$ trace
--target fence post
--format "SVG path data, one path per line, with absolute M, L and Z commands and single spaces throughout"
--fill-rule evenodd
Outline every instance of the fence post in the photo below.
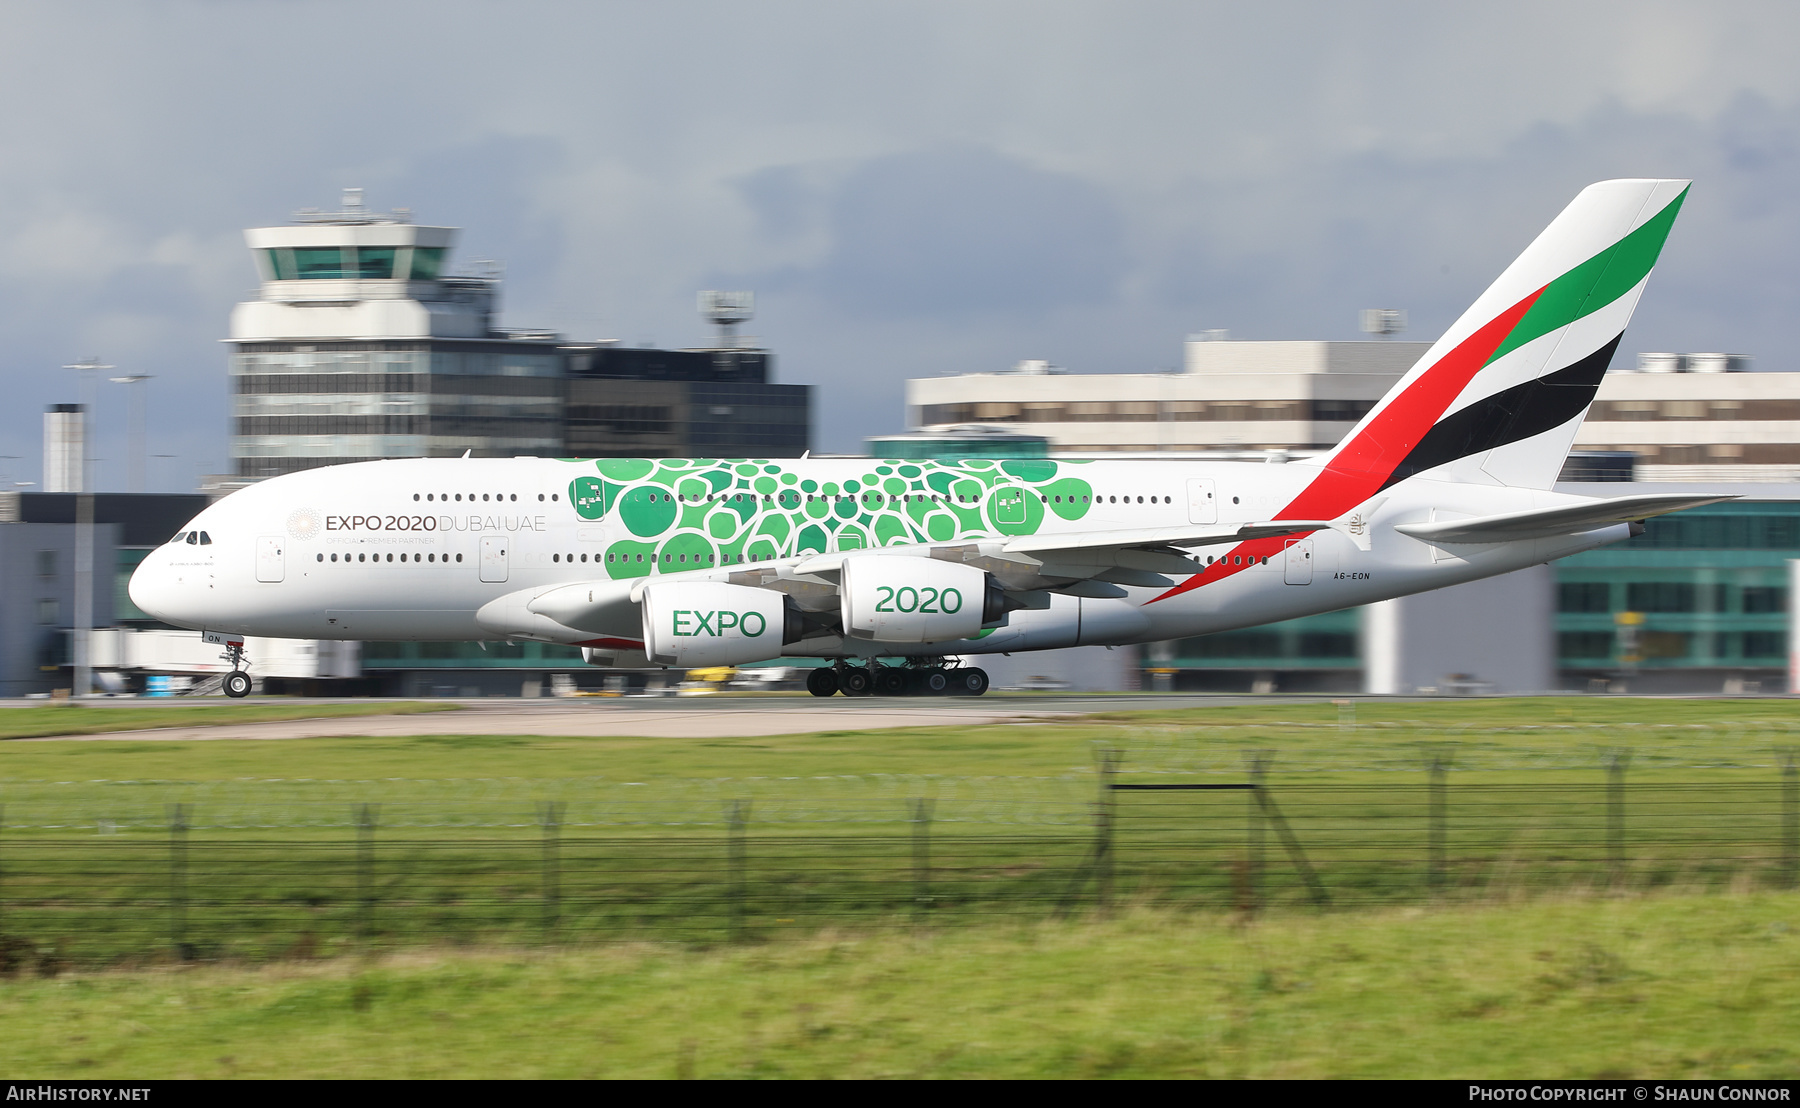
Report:
M 745 899 L 745 830 L 751 805 L 749 799 L 734 799 L 727 802 L 726 809 L 728 825 L 728 886 L 730 939 L 734 942 L 742 941 L 744 931 Z
M 539 804 L 539 816 L 542 829 L 542 928 L 545 941 L 550 941 L 557 922 L 560 896 L 559 830 L 565 803 L 558 801 L 548 801 Z
M 1448 758 L 1441 749 L 1434 747 L 1427 754 L 1428 776 L 1428 884 L 1434 892 L 1442 889 L 1446 882 L 1446 795 Z
M 1788 746 L 1780 750 L 1782 781 L 1782 887 L 1792 890 L 1800 883 L 1800 769 L 1796 763 L 1796 747 Z
M 912 914 L 915 925 L 922 924 L 931 904 L 929 890 L 930 884 L 929 833 L 933 804 L 931 800 L 924 798 L 914 798 L 909 801 L 909 820 L 912 826 L 912 857 L 914 893 Z
M 178 961 L 189 961 L 193 951 L 186 939 L 186 890 L 188 805 L 177 803 L 169 806 L 170 830 L 170 917 L 173 951 Z
M 361 803 L 354 806 L 353 812 L 358 834 L 356 865 L 358 904 L 358 930 L 360 937 L 366 940 L 372 936 L 374 903 L 373 870 L 374 835 L 378 810 L 376 805 Z
M 1625 863 L 1625 771 L 1632 753 L 1627 747 L 1611 747 L 1604 752 L 1603 759 L 1607 774 L 1607 845 L 1610 880 L 1615 886 L 1623 882 Z
M 1261 880 L 1263 864 L 1265 834 L 1263 804 L 1266 770 L 1273 757 L 1273 751 L 1261 750 L 1246 754 L 1252 787 L 1247 795 L 1246 884 L 1246 908 L 1253 913 L 1261 908 Z
M 1099 900 L 1102 907 L 1110 906 L 1113 890 L 1114 862 L 1113 852 L 1115 791 L 1113 787 L 1118 765 L 1122 758 L 1122 752 L 1112 747 L 1103 745 L 1097 750 L 1099 786 L 1096 811 L 1095 869 Z

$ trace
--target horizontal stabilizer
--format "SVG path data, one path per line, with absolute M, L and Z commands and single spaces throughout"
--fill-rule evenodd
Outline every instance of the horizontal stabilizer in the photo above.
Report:
M 1568 535 L 1732 499 L 1736 496 L 1699 496 L 1675 494 L 1649 494 L 1610 498 L 1597 498 L 1574 504 L 1460 520 L 1396 524 L 1395 531 L 1431 543 L 1497 543 Z

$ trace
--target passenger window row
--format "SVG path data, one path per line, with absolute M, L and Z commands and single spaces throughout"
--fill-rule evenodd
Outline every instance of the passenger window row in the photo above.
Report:
M 960 495 L 913 493 L 897 494 L 875 493 L 856 493 L 852 494 L 806 494 L 805 502 L 856 502 L 866 504 L 885 504 L 918 502 L 971 504 L 979 502 L 980 498 Z M 727 493 L 723 494 L 659 494 L 662 501 L 678 500 L 684 503 L 729 503 L 758 502 L 759 494 Z M 1087 495 L 1079 498 L 1054 494 L 1047 496 L 1037 493 L 1038 500 L 1045 503 L 1134 503 L 1133 497 Z M 798 503 L 800 494 L 789 492 L 760 495 L 762 503 Z M 1172 496 L 1149 496 L 1149 504 L 1173 504 Z M 1135 496 L 1135 504 L 1146 504 L 1146 496 Z M 650 498 L 653 502 L 660 497 L 653 493 Z
M 980 497 L 961 495 L 914 493 L 895 494 L 865 493 L 861 494 L 805 494 L 805 502 L 857 502 L 869 504 L 927 502 L 971 504 L 979 502 Z M 705 494 L 653 494 L 649 499 L 687 503 L 758 502 L 759 494 L 751 493 Z M 1080 503 L 1146 503 L 1146 497 L 1085 495 L 1079 498 Z M 415 502 L 464 502 L 465 494 L 414 494 L 412 498 Z M 465 495 L 468 502 L 517 502 L 517 494 L 469 494 Z M 760 501 L 764 503 L 799 503 L 800 493 L 786 491 L 775 494 L 760 494 Z M 1148 504 L 1173 504 L 1172 496 L 1149 496 Z M 1066 499 L 1060 495 L 1045 496 L 1039 492 L 1038 499 L 1045 503 L 1063 503 Z M 539 502 L 559 502 L 559 493 L 536 495 Z M 1065 502 L 1076 503 L 1077 497 L 1069 496 Z M 173 541 L 182 541 L 182 534 Z
M 430 562 L 435 563 L 441 561 L 447 565 L 453 560 L 450 554 L 439 555 L 434 553 L 422 555 L 402 553 L 398 555 L 398 562 Z M 384 557 L 378 552 L 372 557 L 366 553 L 355 555 L 354 561 L 359 563 L 371 561 L 379 563 Z M 320 552 L 317 556 L 317 562 L 336 562 L 340 561 L 338 553 L 331 553 L 328 559 L 326 554 Z M 342 557 L 342 561 L 347 564 L 353 561 L 352 556 L 346 552 Z M 384 559 L 390 563 L 396 561 L 396 554 L 388 553 Z M 454 562 L 460 563 L 464 560 L 463 555 L 459 553 L 454 556 Z
M 690 556 L 686 554 L 645 554 L 629 555 L 608 553 L 605 560 L 608 564 L 621 563 L 639 563 L 666 564 L 689 563 Z M 742 554 L 731 554 L 721 555 L 696 553 L 691 556 L 691 564 L 741 564 L 748 561 L 747 556 Z M 597 554 L 593 556 L 596 563 L 601 560 Z M 570 555 L 569 560 L 574 561 L 574 556 Z M 586 561 L 586 555 L 582 555 L 582 560 Z
M 438 494 L 428 493 L 423 495 L 416 493 L 412 497 L 413 501 L 418 502 L 422 499 L 427 502 L 461 502 L 465 499 L 464 494 Z M 483 494 L 479 495 L 479 501 L 517 502 L 518 494 Z M 468 493 L 467 500 L 472 503 L 477 501 L 477 493 Z M 559 499 L 558 493 L 550 493 L 547 498 L 554 503 Z M 539 502 L 546 501 L 546 495 L 541 493 L 536 496 Z

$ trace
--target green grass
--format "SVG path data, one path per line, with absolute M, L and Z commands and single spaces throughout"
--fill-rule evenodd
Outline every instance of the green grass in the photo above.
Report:
M 237 725 L 303 719 L 412 714 L 456 709 L 459 705 L 421 701 L 389 701 L 362 703 L 311 703 L 301 700 L 282 703 L 215 703 L 158 705 L 153 707 L 120 707 L 109 704 L 91 705 L 69 703 L 0 708 L 0 739 L 87 735 L 158 728 Z
M 712 740 L 610 734 L 604 703 L 590 738 L 464 737 L 0 743 L 0 957 L 23 967 L 0 987 L 0 1027 L 14 1072 L 34 1076 L 972 1076 L 1784 1076 L 1794 1070 L 1796 897 L 1779 893 L 1780 756 L 1799 733 L 1794 702 L 1555 698 L 1426 702 L 1296 702 L 1001 724 Z M 1112 921 L 1089 919 L 1100 888 L 1091 857 L 1097 745 L 1123 752 L 1122 782 L 1244 781 L 1248 756 L 1274 750 L 1268 789 L 1333 900 L 1319 913 L 1272 826 L 1262 824 L 1262 869 L 1254 872 L 1245 793 L 1116 793 Z M 1425 755 L 1449 756 L 1445 884 L 1428 887 Z M 1609 865 L 1603 750 L 1629 747 L 1622 868 Z M 737 911 L 724 804 L 751 799 Z M 172 910 L 171 803 L 187 804 L 182 913 Z M 934 799 L 923 887 L 906 802 Z M 550 855 L 536 820 L 545 800 L 566 805 Z M 362 869 L 352 809 L 379 806 Z M 195 706 L 221 721 L 289 705 Z M 119 720 L 137 709 L 27 708 Z M 197 965 L 172 966 L 177 927 Z M 1251 892 L 1272 908 L 1246 925 Z
M 1154 710 L 1105 713 L 1098 718 L 1176 721 L 1199 714 L 1224 713 L 1239 722 L 1301 720 L 1337 723 L 1342 703 L 1352 704 L 1349 715 L 1359 725 L 1387 726 L 1399 723 L 1418 723 L 1441 727 L 1461 725 L 1508 727 L 1557 725 L 1596 726 L 1649 723 L 1668 725 L 1713 725 L 1723 723 L 1791 723 L 1800 718 L 1800 702 L 1786 699 L 1671 697 L 1489 697 L 1416 700 L 1356 698 L 1320 698 L 1215 708 Z
M 1793 1029 L 1800 1024 L 1800 901 L 1789 895 L 1662 896 L 1639 898 L 1572 898 L 1326 914 L 1283 912 L 1248 921 L 1230 914 L 1128 910 L 1111 920 L 982 924 L 915 935 L 891 930 L 824 932 L 796 942 L 703 949 L 632 944 L 568 950 L 428 949 L 384 957 L 18 976 L 0 985 L 0 1023 L 11 1073 L 21 1078 L 386 1077 L 1081 1077 L 1790 1078 L 1800 1060 Z
M 380 945 L 542 942 L 548 880 L 558 891 L 555 941 L 717 941 L 733 931 L 725 804 L 750 801 L 740 929 L 754 937 L 790 939 L 822 928 L 883 926 L 908 917 L 923 894 L 940 923 L 1043 918 L 1064 905 L 1093 903 L 1101 882 L 1083 867 L 1094 849 L 1095 746 L 1122 751 L 1121 782 L 1244 782 L 1251 753 L 1276 750 L 1267 789 L 1334 907 L 1593 889 L 1759 889 L 1782 885 L 1780 749 L 1793 743 L 1789 701 L 1551 700 L 1360 703 L 1353 728 L 1334 705 L 1315 701 L 1099 718 L 736 739 L 652 739 L 603 733 L 610 711 L 597 704 L 593 738 L 460 736 L 204 742 L 43 742 L 0 745 L 0 931 L 84 966 L 169 956 L 177 936 L 202 958 L 277 960 L 299 944 L 340 951 L 366 926 Z M 1205 910 L 1249 901 L 1303 905 L 1312 894 L 1273 824 L 1255 824 L 1244 792 L 1116 793 L 1113 863 L 1116 896 L 1166 908 Z M 1430 886 L 1426 751 L 1449 755 L 1442 884 Z M 1630 746 L 1619 864 L 1613 862 L 1602 750 Z M 915 889 L 915 843 L 908 802 L 918 796 L 932 801 L 927 886 Z M 169 831 L 173 804 L 185 806 L 185 924 L 169 908 L 177 848 Z M 561 804 L 554 877 L 547 880 L 540 817 L 546 802 Z M 365 889 L 359 887 L 357 805 L 375 806 Z
M 1126 751 L 1123 772 L 1241 772 L 1248 751 L 1273 749 L 1277 772 L 1312 776 L 1417 767 L 1424 744 L 1448 744 L 1463 770 L 1568 767 L 1588 773 L 1600 745 L 1632 745 L 1635 770 L 1702 765 L 1767 765 L 1775 747 L 1800 741 L 1800 701 L 1613 698 L 1498 698 L 1430 702 L 1360 701 L 1354 709 L 1354 727 L 1342 726 L 1339 708 L 1325 701 L 1113 713 L 1055 721 L 827 732 L 734 739 L 646 737 L 620 733 L 605 701 L 593 702 L 593 736 L 577 738 L 463 735 L 329 739 L 0 744 L 0 779 L 218 781 L 254 778 L 365 780 L 392 778 L 604 778 L 621 781 L 857 775 L 1037 776 L 1092 772 L 1094 743 L 1104 741 Z M 0 737 L 19 737 L 6 727 L 35 727 L 34 734 L 82 734 L 135 727 L 436 710 L 449 706 L 424 702 L 308 706 L 292 705 L 207 706 L 190 709 L 33 708 L 0 710 Z

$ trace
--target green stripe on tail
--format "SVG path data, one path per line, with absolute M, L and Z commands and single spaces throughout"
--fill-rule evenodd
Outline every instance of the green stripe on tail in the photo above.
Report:
M 1487 365 L 1526 343 L 1569 324 L 1615 301 L 1640 283 L 1653 268 L 1688 191 L 1684 190 L 1661 211 L 1613 245 L 1552 281 L 1489 359 Z

